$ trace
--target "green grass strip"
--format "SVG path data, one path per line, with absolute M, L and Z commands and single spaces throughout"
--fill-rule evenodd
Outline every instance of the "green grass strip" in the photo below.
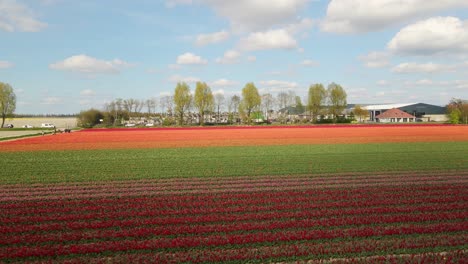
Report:
M 187 148 L 153 149 L 97 150 L 18 152 L 0 152 L 0 184 L 40 183 L 151 179 L 182 177 L 210 177 L 276 175 L 310 175 L 327 173 L 366 172 L 418 171 L 468 170 L 468 142 L 439 142 L 437 143 L 404 143 L 358 144 L 302 145 Z

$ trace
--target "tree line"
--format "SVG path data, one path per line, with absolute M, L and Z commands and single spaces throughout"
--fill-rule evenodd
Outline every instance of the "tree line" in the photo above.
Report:
M 80 113 L 82 124 L 89 127 L 100 120 L 104 120 L 105 125 L 118 125 L 124 120 L 128 120 L 133 117 L 140 117 L 144 116 L 151 117 L 158 116 L 165 120 L 165 124 L 190 125 L 195 116 L 198 126 L 212 122 L 208 118 L 215 116 L 215 123 L 219 123 L 222 116 L 227 116 L 227 123 L 238 123 L 250 124 L 254 121 L 263 120 L 269 120 L 274 109 L 280 110 L 282 115 L 288 115 L 286 107 L 292 108 L 294 112 L 306 116 L 305 121 L 317 122 L 320 117 L 326 116 L 335 123 L 347 105 L 347 95 L 342 86 L 332 82 L 326 89 L 323 84 L 314 84 L 309 87 L 307 101 L 304 105 L 302 98 L 293 91 L 279 92 L 276 97 L 269 93 L 260 94 L 254 83 L 247 83 L 243 88 L 240 95 L 233 95 L 227 98 L 221 93 L 214 93 L 205 82 L 196 82 L 194 93 L 186 82 L 178 82 L 172 94 L 158 98 L 152 98 L 144 100 L 118 98 L 106 104 L 103 112 L 93 109 Z

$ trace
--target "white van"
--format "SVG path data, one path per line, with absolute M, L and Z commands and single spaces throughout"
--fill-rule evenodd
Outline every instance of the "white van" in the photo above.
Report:
M 42 123 L 41 126 L 41 128 L 53 128 L 56 126 L 51 123 Z

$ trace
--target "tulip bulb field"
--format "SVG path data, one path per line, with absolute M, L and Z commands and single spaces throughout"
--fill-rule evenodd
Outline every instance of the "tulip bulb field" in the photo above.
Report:
M 430 125 L 374 125 L 301 127 L 221 127 L 197 128 L 93 129 L 0 142 L 0 263 L 297 263 L 468 263 L 468 126 Z

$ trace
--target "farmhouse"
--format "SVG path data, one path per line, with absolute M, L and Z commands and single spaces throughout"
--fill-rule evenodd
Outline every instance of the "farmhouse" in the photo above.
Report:
M 416 121 L 416 117 L 400 110 L 395 108 L 388 110 L 381 114 L 375 117 L 376 121 L 376 122 L 393 123 L 401 123 L 401 122 L 405 123 L 410 122 L 414 122 Z
M 375 105 L 371 105 L 363 106 L 363 109 L 369 110 L 369 121 L 376 122 L 377 116 L 391 109 L 398 109 L 415 117 L 417 121 L 433 122 L 444 122 L 448 121 L 446 114 L 446 107 L 444 107 L 422 103 L 410 103 L 408 104 L 395 104 Z

